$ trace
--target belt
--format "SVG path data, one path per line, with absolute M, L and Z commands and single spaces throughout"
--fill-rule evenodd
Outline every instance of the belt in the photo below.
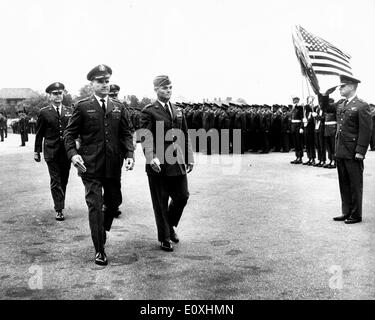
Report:
M 293 119 L 290 121 L 293 123 L 301 123 L 301 120 L 297 120 Z
M 329 122 L 325 122 L 325 125 L 330 125 L 337 124 L 337 122 L 335 121 L 327 121 Z

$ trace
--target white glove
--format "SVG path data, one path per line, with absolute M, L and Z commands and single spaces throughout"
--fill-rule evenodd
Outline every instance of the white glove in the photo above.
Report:
M 301 128 L 299 130 L 300 135 L 301 134 L 305 131 Z

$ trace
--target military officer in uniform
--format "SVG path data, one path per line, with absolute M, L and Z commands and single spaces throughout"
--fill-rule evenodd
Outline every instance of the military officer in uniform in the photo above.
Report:
M 108 261 L 104 248 L 106 240 L 106 231 L 110 230 L 114 216 L 122 202 L 121 185 L 121 171 L 125 158 L 125 170 L 133 169 L 133 140 L 130 128 L 130 122 L 128 114 L 123 105 L 119 101 L 108 97 L 109 89 L 109 79 L 112 73 L 111 68 L 105 65 L 99 65 L 88 73 L 87 78 L 91 83 L 94 93 L 93 95 L 80 101 L 76 105 L 64 135 L 66 149 L 69 158 L 78 170 L 85 187 L 85 195 L 89 213 L 89 222 L 91 234 L 95 249 L 95 263 L 101 265 L 107 265 Z M 81 140 L 81 147 L 77 151 L 75 140 L 79 135 Z
M 296 159 L 290 162 L 293 164 L 302 164 L 303 152 L 303 133 L 304 133 L 302 121 L 303 119 L 303 107 L 300 105 L 298 105 L 299 101 L 299 97 L 293 97 L 293 104 L 291 114 L 291 132 L 293 139 L 293 143 L 295 150 Z
M 34 160 L 39 163 L 41 159 L 40 153 L 43 151 L 43 155 L 48 167 L 50 178 L 50 187 L 56 213 L 56 220 L 60 221 L 64 220 L 64 215 L 63 211 L 65 204 L 65 198 L 71 163 L 66 154 L 63 138 L 63 134 L 71 114 L 71 110 L 62 104 L 65 86 L 61 82 L 56 82 L 49 85 L 45 90 L 49 97 L 50 104 L 40 110 L 36 125 L 36 132 L 34 150 Z
M 141 115 L 141 129 L 139 133 L 142 135 L 144 152 L 146 159 L 146 169 L 153 206 L 156 221 L 158 237 L 161 249 L 167 251 L 173 251 L 172 240 L 175 244 L 180 241 L 174 229 L 178 224 L 189 197 L 187 175 L 193 168 L 193 153 L 191 144 L 188 134 L 188 130 L 186 121 L 183 111 L 170 102 L 172 91 L 172 84 L 168 76 L 162 75 L 155 78 L 153 82 L 155 91 L 157 95 L 157 100 L 143 109 Z
M 0 112 L 0 135 L 2 143 L 4 140 L 4 136 L 7 129 L 7 122 L 6 117 L 2 114 L 4 113 Z
M 365 102 L 357 97 L 356 92 L 360 80 L 349 76 L 341 75 L 340 78 L 341 83 L 339 87 L 340 93 L 344 98 L 337 103 L 332 105 L 328 105 L 328 94 L 336 89 L 336 87 L 328 90 L 322 100 L 325 109 L 329 111 L 336 110 L 337 116 L 336 150 L 335 155 L 338 174 L 340 191 L 342 203 L 342 216 L 332 218 L 336 221 L 343 221 L 347 224 L 362 222 L 363 175 L 364 166 L 363 162 L 369 145 L 372 127 L 372 120 L 369 105 Z
M 135 151 L 137 144 L 136 138 L 134 125 L 131 119 L 132 117 L 132 113 L 128 106 L 127 106 L 125 102 L 123 102 L 124 107 L 125 107 L 128 112 L 129 117 L 130 121 L 129 123 L 130 125 L 130 130 L 133 136 L 133 145 Z M 120 86 L 116 84 L 111 84 L 110 86 L 110 90 L 108 96 L 113 99 L 116 100 L 121 103 L 118 97 L 120 89 Z M 114 217 L 117 218 L 121 215 L 122 211 L 118 210 L 114 213 Z M 135 162 L 134 153 L 133 155 L 133 159 Z

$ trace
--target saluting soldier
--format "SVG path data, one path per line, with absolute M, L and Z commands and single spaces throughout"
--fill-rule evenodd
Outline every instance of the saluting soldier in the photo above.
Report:
M 91 82 L 94 94 L 89 97 L 78 102 L 66 129 L 64 137 L 68 157 L 77 168 L 85 187 L 85 196 L 89 214 L 89 222 L 92 240 L 95 248 L 95 263 L 101 265 L 107 265 L 108 261 L 104 248 L 106 240 L 106 231 L 110 230 L 114 218 L 122 202 L 121 185 L 121 172 L 125 158 L 125 170 L 131 170 L 134 164 L 133 157 L 133 138 L 130 130 L 131 126 L 128 113 L 123 104 L 118 101 L 108 97 L 109 89 L 109 80 L 113 70 L 107 65 L 99 65 L 91 70 L 87 75 L 87 80 Z M 80 135 L 81 147 L 77 150 L 75 141 Z
M 179 239 L 173 227 L 177 227 L 189 197 L 187 174 L 193 169 L 193 153 L 188 133 L 187 123 L 184 115 L 181 109 L 177 109 L 170 101 L 172 90 L 172 84 L 168 76 L 162 75 L 156 77 L 153 82 L 155 91 L 157 95 L 157 100 L 153 103 L 145 107 L 142 111 L 141 124 L 142 132 L 139 133 L 145 137 L 144 143 L 142 143 L 146 159 L 146 169 L 157 228 L 158 239 L 160 243 L 160 249 L 167 251 L 173 251 L 173 247 L 171 242 L 178 243 Z M 161 134 L 157 129 L 162 124 Z M 168 133 L 169 139 L 165 137 Z M 157 137 L 157 133 L 162 135 Z
M 315 123 L 313 115 L 313 100 L 310 100 L 309 105 L 308 103 L 305 107 L 305 117 L 303 122 L 304 124 L 304 131 L 306 146 L 306 153 L 308 158 L 307 162 L 303 163 L 303 165 L 306 165 L 313 166 L 315 163 L 316 154 L 315 149 L 315 141 L 314 137 L 315 133 Z
M 36 125 L 36 132 L 34 150 L 34 159 L 37 163 L 41 161 L 41 157 L 40 153 L 43 151 L 44 158 L 48 167 L 50 178 L 50 187 L 56 213 L 55 219 L 61 221 L 65 219 L 63 211 L 65 206 L 65 198 L 71 163 L 67 156 L 63 139 L 63 134 L 71 114 L 71 110 L 62 104 L 65 87 L 61 82 L 56 82 L 49 85 L 45 90 L 48 95 L 50 104 L 40 110 Z
M 343 221 L 347 224 L 357 223 L 362 221 L 363 180 L 364 161 L 365 155 L 368 149 L 372 130 L 372 120 L 369 105 L 364 101 L 357 97 L 356 92 L 360 80 L 341 74 L 340 79 L 341 83 L 339 87 L 340 95 L 345 98 L 334 104 L 328 105 L 328 94 L 334 91 L 336 87 L 328 90 L 322 100 L 324 110 L 336 111 L 337 117 L 336 150 L 335 155 L 338 175 L 342 206 L 342 215 L 332 218 L 336 221 Z

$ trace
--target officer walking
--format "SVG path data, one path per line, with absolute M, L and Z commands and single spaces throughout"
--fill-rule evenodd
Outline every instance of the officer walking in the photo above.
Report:
M 175 244 L 180 241 L 174 229 L 178 224 L 189 197 L 187 175 L 193 168 L 193 153 L 191 144 L 188 134 L 188 130 L 186 120 L 183 112 L 170 102 L 172 91 L 172 84 L 168 76 L 162 75 L 155 78 L 153 82 L 155 91 L 157 95 L 157 100 L 143 109 L 141 115 L 141 130 L 140 134 L 146 138 L 142 144 L 146 159 L 146 169 L 157 227 L 158 237 L 161 249 L 167 251 L 173 251 L 172 240 Z
M 341 75 L 340 78 L 341 83 L 339 87 L 340 93 L 344 98 L 337 103 L 332 105 L 328 105 L 328 94 L 336 89 L 335 87 L 327 91 L 326 95 L 322 99 L 325 109 L 332 111 L 336 110 L 338 123 L 336 137 L 336 161 L 342 205 L 342 216 L 332 218 L 336 221 L 343 221 L 347 224 L 362 222 L 363 175 L 364 166 L 363 162 L 369 145 L 372 128 L 372 120 L 369 105 L 365 102 L 357 97 L 356 92 L 360 80 L 349 76 Z
M 65 132 L 64 138 L 68 157 L 77 168 L 85 187 L 85 197 L 89 212 L 89 222 L 91 234 L 95 249 L 95 263 L 101 265 L 107 265 L 108 261 L 104 248 L 106 240 L 106 231 L 110 230 L 114 216 L 122 202 L 121 185 L 121 171 L 125 157 L 125 170 L 133 169 L 133 139 L 130 129 L 131 125 L 128 114 L 123 105 L 118 101 L 108 97 L 109 89 L 109 79 L 112 74 L 111 68 L 105 65 L 99 65 L 88 73 L 87 78 L 91 83 L 94 93 L 93 95 L 80 101 L 76 105 Z M 75 140 L 79 135 L 81 140 L 81 147 L 77 151 Z
M 49 85 L 45 91 L 49 95 L 50 105 L 40 110 L 36 125 L 36 132 L 34 150 L 34 161 L 39 162 L 42 160 L 40 154 L 43 150 L 44 158 L 48 167 L 50 178 L 50 187 L 56 213 L 55 219 L 59 221 L 65 220 L 63 211 L 65 204 L 65 198 L 71 163 L 66 154 L 63 138 L 63 134 L 71 114 L 71 110 L 62 104 L 65 86 L 61 82 L 56 82 Z

